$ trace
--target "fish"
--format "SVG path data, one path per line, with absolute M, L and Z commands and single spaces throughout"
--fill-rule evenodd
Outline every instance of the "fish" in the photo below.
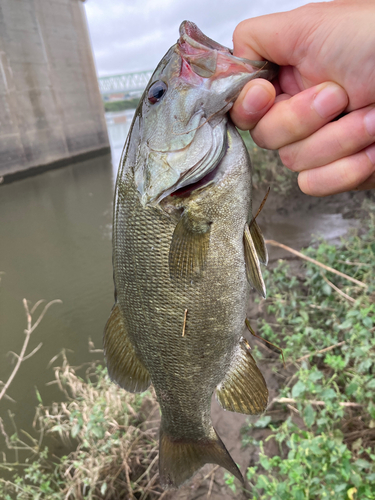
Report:
M 130 392 L 144 392 L 152 383 L 160 406 L 159 464 L 160 482 L 165 489 L 177 488 L 189 479 L 206 463 L 219 464 L 243 482 L 242 475 L 213 426 L 210 416 L 212 393 L 225 410 L 252 415 L 261 414 L 267 408 L 268 394 L 266 383 L 253 358 L 244 334 L 247 307 L 251 287 L 264 296 L 266 292 L 260 265 L 267 262 L 267 252 L 262 234 L 252 215 L 251 163 L 248 152 L 228 113 L 240 91 L 247 82 L 258 77 L 273 79 L 278 67 L 266 61 L 251 61 L 233 56 L 232 51 L 203 34 L 193 22 L 185 21 L 181 24 L 179 40 L 168 51 L 154 71 L 137 108 L 124 148 L 116 181 L 113 227 L 113 270 L 115 290 L 115 303 L 104 330 L 104 352 L 109 375 L 119 386 Z

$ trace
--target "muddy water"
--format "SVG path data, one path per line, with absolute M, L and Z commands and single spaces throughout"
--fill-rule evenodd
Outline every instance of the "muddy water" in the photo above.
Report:
M 0 403 L 0 415 L 4 418 L 6 428 L 13 433 L 7 411 L 15 414 L 18 427 L 30 431 L 37 401 L 35 387 L 37 387 L 45 403 L 62 399 L 56 386 L 46 385 L 53 377 L 53 369 L 47 365 L 63 348 L 67 350 L 71 364 L 77 365 L 102 356 L 88 351 L 88 338 L 92 340 L 97 347 L 101 347 L 102 332 L 113 302 L 111 251 L 111 228 L 114 179 L 132 113 L 128 112 L 121 114 L 110 114 L 107 118 L 113 159 L 108 155 L 9 184 L 0 186 L 0 271 L 2 271 L 0 287 L 0 380 L 6 380 L 15 364 L 10 352 L 20 352 L 26 323 L 22 301 L 25 297 L 33 304 L 40 299 L 50 300 L 61 299 L 62 303 L 53 305 L 31 338 L 29 352 L 42 342 L 42 347 L 35 355 L 23 363 L 8 393 L 15 401 L 3 399 Z M 297 248 L 308 244 L 312 233 L 335 238 L 343 235 L 352 224 L 351 220 L 345 220 L 338 214 L 315 215 L 298 211 L 284 213 L 278 209 L 269 209 L 262 214 L 261 224 L 266 236 Z M 278 257 L 281 252 L 271 250 L 271 256 Z M 0 451 L 4 449 L 4 442 L 0 435 Z

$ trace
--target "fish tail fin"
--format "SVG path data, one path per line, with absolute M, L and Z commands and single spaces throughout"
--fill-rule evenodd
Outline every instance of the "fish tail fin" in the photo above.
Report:
M 170 489 L 177 488 L 197 472 L 201 467 L 207 463 L 217 464 L 225 468 L 243 483 L 244 481 L 240 471 L 213 427 L 207 437 L 199 440 L 179 439 L 172 439 L 163 429 L 163 421 L 160 428 L 159 463 L 160 481 L 162 486 L 166 489 Z

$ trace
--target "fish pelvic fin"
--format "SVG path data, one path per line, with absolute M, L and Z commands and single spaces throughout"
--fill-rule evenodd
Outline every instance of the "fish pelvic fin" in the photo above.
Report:
M 264 412 L 268 403 L 268 391 L 266 383 L 250 352 L 250 347 L 247 341 L 242 337 L 236 355 L 234 356 L 232 364 L 224 379 L 219 385 L 216 390 L 216 397 L 221 406 L 226 410 L 251 415 L 257 415 Z
M 244 245 L 245 265 L 246 269 L 247 279 L 250 285 L 264 298 L 266 297 L 266 289 L 261 270 L 260 263 L 258 255 L 251 232 L 247 224 L 246 223 L 244 233 Z
M 259 260 L 262 264 L 267 265 L 268 263 L 268 254 L 264 238 L 260 228 L 255 219 L 250 223 L 250 233 L 252 237 L 254 244 Z
M 172 439 L 163 429 L 163 419 L 160 428 L 159 461 L 159 470 L 161 486 L 165 489 L 173 489 L 177 488 L 194 475 L 201 467 L 207 463 L 217 464 L 225 468 L 243 483 L 244 481 L 240 471 L 213 427 L 208 436 L 200 440 L 178 439 Z
M 189 211 L 185 211 L 176 226 L 172 238 L 169 254 L 169 264 L 170 274 L 172 279 L 183 279 L 189 281 L 199 277 L 205 267 L 209 247 L 211 223 L 193 216 Z
M 124 321 L 118 303 L 115 303 L 105 327 L 103 343 L 104 345 L 104 354 L 106 359 L 109 376 L 114 381 L 121 387 L 130 392 L 143 392 L 148 388 L 151 382 L 150 376 L 147 370 L 137 356 L 125 328 Z

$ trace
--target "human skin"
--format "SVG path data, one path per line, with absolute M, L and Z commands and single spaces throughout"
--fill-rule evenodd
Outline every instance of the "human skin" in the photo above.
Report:
M 375 2 L 371 0 L 336 0 L 332 2 L 310 4 L 288 12 L 268 15 L 242 21 L 234 32 L 234 55 L 257 60 L 267 59 L 280 65 L 279 77 L 272 83 L 259 79 L 249 82 L 242 91 L 231 110 L 232 119 L 239 128 L 250 131 L 255 142 L 261 147 L 269 149 L 278 149 L 282 161 L 289 169 L 299 172 L 298 183 L 304 193 L 316 196 L 323 196 L 356 189 L 375 189 Z

